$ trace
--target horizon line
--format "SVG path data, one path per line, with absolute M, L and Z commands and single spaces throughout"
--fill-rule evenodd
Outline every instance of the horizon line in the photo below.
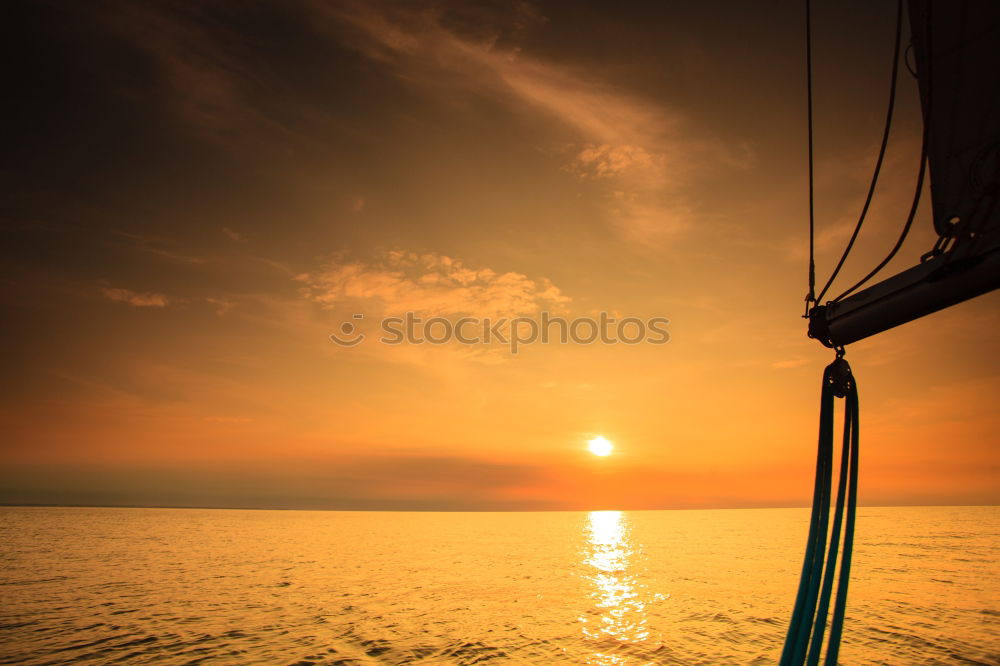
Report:
M 809 505 L 782 506 L 706 507 L 621 509 L 617 508 L 574 509 L 470 509 L 350 508 L 301 508 L 245 506 L 163 505 L 126 504 L 70 504 L 48 503 L 16 503 L 0 502 L 0 508 L 90 508 L 143 509 L 210 510 L 239 511 L 283 511 L 393 513 L 569 513 L 587 513 L 607 511 L 626 511 L 630 512 L 663 511 L 765 510 L 780 509 L 812 509 Z M 935 508 L 1000 507 L 1000 504 L 875 504 L 871 505 L 859 504 L 858 508 Z

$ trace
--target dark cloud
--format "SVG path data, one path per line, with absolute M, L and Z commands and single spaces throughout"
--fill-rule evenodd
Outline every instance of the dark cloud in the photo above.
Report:
M 548 508 L 551 503 L 531 490 L 549 477 L 541 467 L 525 464 L 500 463 L 464 457 L 404 455 L 389 457 L 351 457 L 336 462 L 292 463 L 285 461 L 266 465 L 266 469 L 239 462 L 224 466 L 199 464 L 188 469 L 180 466 L 125 466 L 113 464 L 7 466 L 0 475 L 0 504 L 38 504 L 211 507 L 354 510 L 511 510 Z M 507 492 L 513 490 L 525 491 L 512 496 Z

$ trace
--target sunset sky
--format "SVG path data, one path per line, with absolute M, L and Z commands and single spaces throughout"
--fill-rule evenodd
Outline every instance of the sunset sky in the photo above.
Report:
M 19 3 L 4 6 L 4 23 L 19 32 L 8 56 L 0 288 L 4 313 L 0 455 L 0 502 L 348 509 L 599 509 L 806 506 L 811 498 L 821 371 L 833 354 L 805 335 L 807 212 L 804 22 L 801 2 L 606 3 L 593 9 L 576 2 L 273 2 Z M 849 347 L 861 397 L 861 503 L 866 504 L 999 504 L 1000 297 L 995 292 Z M 896 3 L 818 0 L 814 10 L 818 274 L 825 281 L 857 220 L 881 137 L 891 62 Z M 531 344 L 514 355 L 501 345 L 384 345 L 377 341 L 377 320 L 409 311 L 444 317 L 628 316 L 669 318 L 667 345 Z M 846 289 L 890 249 L 906 216 L 918 165 L 920 125 L 916 81 L 903 69 L 890 149 L 868 223 L 838 285 Z M 926 196 L 913 233 L 886 276 L 912 265 L 934 242 Z M 368 338 L 351 349 L 330 342 L 343 322 L 356 322 Z M 593 456 L 586 444 L 601 435 L 615 444 L 612 456 Z

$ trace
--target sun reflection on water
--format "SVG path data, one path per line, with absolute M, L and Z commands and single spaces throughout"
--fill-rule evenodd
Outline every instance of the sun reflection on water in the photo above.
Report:
M 650 637 L 644 587 L 636 578 L 636 563 L 637 555 L 627 517 L 620 511 L 594 511 L 589 514 L 585 530 L 586 546 L 584 552 L 585 575 L 593 587 L 591 594 L 595 601 L 595 610 L 588 616 L 580 617 L 585 638 L 594 641 L 597 650 L 587 662 L 607 666 L 635 663 L 653 663 L 642 660 L 637 662 L 620 652 L 629 646 L 645 643 Z

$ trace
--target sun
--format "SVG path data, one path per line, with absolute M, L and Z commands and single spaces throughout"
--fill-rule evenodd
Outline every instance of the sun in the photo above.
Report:
M 588 450 L 594 455 L 602 457 L 610 455 L 613 450 L 614 446 L 612 442 L 602 436 L 597 436 L 590 440 L 588 444 Z

